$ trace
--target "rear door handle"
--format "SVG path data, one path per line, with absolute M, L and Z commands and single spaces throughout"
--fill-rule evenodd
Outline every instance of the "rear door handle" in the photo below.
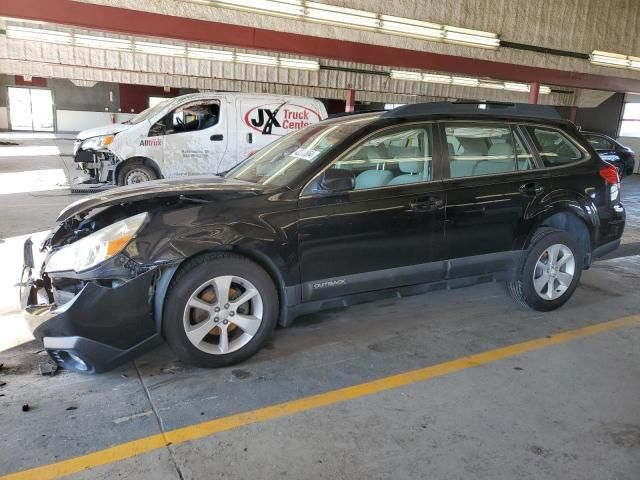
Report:
M 410 202 L 409 206 L 411 210 L 416 211 L 434 211 L 440 208 L 445 204 L 442 198 L 433 196 L 414 200 Z
M 215 135 L 211 135 L 210 138 L 211 141 L 222 141 L 224 137 L 223 136 L 222 134 L 213 134 Z
M 531 183 L 524 184 L 519 187 L 519 191 L 523 194 L 528 195 L 538 195 L 543 193 L 545 189 L 543 185 L 538 183 L 531 182 Z

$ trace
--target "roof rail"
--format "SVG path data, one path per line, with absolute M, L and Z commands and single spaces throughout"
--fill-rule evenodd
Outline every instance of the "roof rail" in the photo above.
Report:
M 396 118 L 415 117 L 431 115 L 448 115 L 489 116 L 511 117 L 522 118 L 542 118 L 556 120 L 561 120 L 561 116 L 554 107 L 530 104 L 507 103 L 493 102 L 433 102 L 427 103 L 408 104 L 389 111 L 382 115 L 383 118 Z
M 332 114 L 329 114 L 327 118 L 330 119 L 343 117 L 363 114 L 384 112 L 387 110 L 381 109 L 370 109 L 372 110 L 367 110 L 348 112 L 340 112 Z

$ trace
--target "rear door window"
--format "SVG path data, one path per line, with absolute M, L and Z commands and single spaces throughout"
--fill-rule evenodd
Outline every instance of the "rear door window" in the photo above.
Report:
M 533 169 L 535 166 L 532 154 L 519 136 L 508 124 L 475 122 L 452 122 L 445 124 L 445 128 L 450 167 L 450 177 L 455 178 L 479 176 L 506 173 Z
M 584 136 L 587 140 L 595 150 L 600 151 L 604 151 L 613 150 L 613 143 L 608 140 L 604 137 L 598 136 Z
M 550 167 L 567 165 L 581 161 L 584 157 L 583 153 L 569 137 L 561 131 L 556 129 L 544 127 L 528 126 L 527 129 L 534 142 L 536 147 L 545 166 Z

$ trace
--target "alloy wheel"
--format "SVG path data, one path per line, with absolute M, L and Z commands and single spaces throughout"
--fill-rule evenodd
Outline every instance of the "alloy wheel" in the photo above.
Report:
M 262 298 L 257 288 L 246 279 L 236 276 L 218 276 L 200 285 L 192 294 L 187 301 L 183 316 L 183 324 L 186 335 L 189 340 L 195 347 L 204 352 L 217 355 L 230 353 L 244 347 L 257 333 L 262 323 L 264 307 Z
M 545 300 L 554 300 L 560 297 L 567 291 L 573 280 L 575 273 L 575 258 L 570 248 L 562 244 L 554 244 L 545 249 L 538 259 L 533 274 L 533 283 L 536 293 Z

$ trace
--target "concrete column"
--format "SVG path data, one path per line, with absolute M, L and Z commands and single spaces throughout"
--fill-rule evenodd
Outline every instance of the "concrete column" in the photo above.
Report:
M 571 122 L 575 123 L 576 122 L 577 112 L 577 106 L 576 108 L 575 106 L 570 108 L 570 114 L 569 118 Z
M 346 91 L 346 99 L 345 112 L 354 112 L 355 108 L 355 91 L 354 89 L 350 89 Z
M 531 104 L 538 104 L 539 95 L 540 87 L 540 83 L 538 82 L 532 82 L 530 85 L 530 89 L 528 103 Z

